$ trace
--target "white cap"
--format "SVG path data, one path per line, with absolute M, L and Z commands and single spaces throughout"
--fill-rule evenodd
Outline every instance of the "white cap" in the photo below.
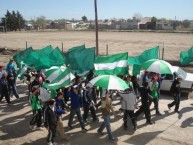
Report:
M 71 86 L 74 88 L 78 88 L 78 85 L 73 85 L 75 86 Z
M 87 83 L 86 86 L 87 87 L 92 88 L 93 87 L 91 83 Z
M 183 77 L 181 75 L 177 75 L 176 78 L 183 79 Z

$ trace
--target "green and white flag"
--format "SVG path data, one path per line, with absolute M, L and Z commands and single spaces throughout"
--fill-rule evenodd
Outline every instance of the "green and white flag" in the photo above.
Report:
M 72 74 L 70 69 L 63 66 L 59 67 L 56 66 L 52 67 L 45 72 L 45 74 L 46 78 L 51 82 L 49 83 L 44 83 L 43 86 L 51 90 L 55 90 L 69 85 L 71 84 L 71 80 L 75 78 L 76 77 Z
M 95 75 L 102 75 L 106 74 L 117 75 L 124 75 L 128 74 L 128 65 L 127 61 L 128 57 L 128 53 L 119 53 L 121 54 L 117 54 L 108 56 L 100 56 L 96 57 L 94 65 L 95 69 Z

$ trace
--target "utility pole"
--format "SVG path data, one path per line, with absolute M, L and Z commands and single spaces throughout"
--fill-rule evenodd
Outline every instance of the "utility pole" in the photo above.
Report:
M 98 20 L 97 7 L 97 0 L 94 0 L 95 14 L 95 25 L 96 39 L 96 55 L 99 55 L 99 51 L 98 40 Z

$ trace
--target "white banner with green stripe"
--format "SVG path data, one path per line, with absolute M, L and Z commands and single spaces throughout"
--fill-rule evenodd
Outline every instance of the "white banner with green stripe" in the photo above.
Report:
M 51 67 L 50 69 L 46 70 L 45 75 L 48 81 L 49 79 L 50 83 L 44 83 L 44 87 L 45 87 L 51 90 L 55 90 L 69 85 L 71 84 L 71 80 L 75 78 L 76 77 L 72 74 L 70 69 L 63 66 L 59 67 L 55 66 Z
M 117 54 L 108 56 L 100 56 L 96 57 L 94 65 L 95 69 L 95 74 L 98 75 L 104 74 L 119 75 L 124 75 L 128 74 L 128 65 L 127 61 L 128 57 L 128 53 L 119 53 L 121 54 Z

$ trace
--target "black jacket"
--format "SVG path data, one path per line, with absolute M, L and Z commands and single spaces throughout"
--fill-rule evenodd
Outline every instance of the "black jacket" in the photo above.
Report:
M 141 86 L 139 89 L 141 95 L 141 99 L 142 105 L 148 103 L 150 98 L 148 94 L 152 93 L 151 92 L 149 88 L 144 88 L 146 87 Z
M 171 89 L 170 87 L 170 92 L 173 94 L 179 94 L 180 92 L 180 83 L 176 78 L 172 84 Z
M 48 105 L 44 111 L 44 125 L 47 129 L 47 127 L 52 127 L 57 125 L 57 117 L 54 111 L 53 111 Z

